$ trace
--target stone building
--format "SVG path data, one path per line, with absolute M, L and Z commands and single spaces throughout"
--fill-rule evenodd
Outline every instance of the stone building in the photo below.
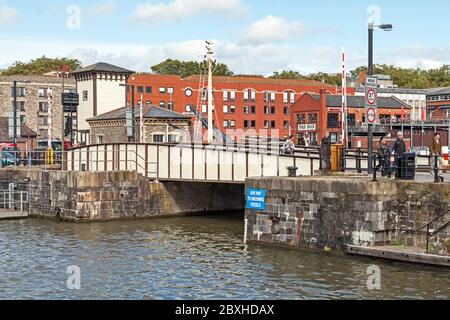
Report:
M 106 63 L 100 62 L 75 71 L 71 73 L 75 78 L 80 101 L 79 102 L 78 112 L 79 116 L 78 120 L 77 137 L 78 143 L 85 144 L 90 141 L 89 134 L 90 127 L 87 119 L 103 114 L 112 110 L 111 106 L 115 106 L 124 105 L 126 100 L 126 85 L 129 77 L 133 72 L 129 70 Z
M 76 90 L 75 81 L 69 78 L 63 78 L 39 76 L 0 76 L 0 117 L 11 117 L 13 110 L 13 82 L 17 80 L 17 117 L 19 117 L 22 123 L 38 134 L 37 139 L 47 139 L 48 135 L 49 114 L 48 109 L 48 93 L 50 88 L 52 91 L 52 114 L 51 118 L 53 139 L 64 140 L 64 125 L 70 116 L 70 112 L 63 112 L 62 101 L 62 92 L 73 92 Z M 76 121 L 74 121 L 74 125 L 76 128 Z M 73 116 L 76 118 L 76 112 Z
M 24 124 L 21 124 L 20 132 L 19 130 L 17 140 L 18 150 L 23 152 L 26 150 L 31 150 L 37 147 L 37 133 L 30 128 Z M 9 134 L 9 119 L 6 117 L 0 117 L 0 150 L 6 147 L 13 147 L 14 140 Z
M 154 106 L 145 106 L 143 109 L 144 129 L 142 142 L 140 141 L 141 133 L 140 117 L 139 108 L 137 108 L 135 116 L 136 130 L 136 142 L 149 143 L 171 143 L 188 142 L 190 138 L 190 133 L 191 117 L 174 112 L 169 110 Z M 90 144 L 117 143 L 124 143 L 129 141 L 129 136 L 131 127 L 127 127 L 126 112 L 129 107 L 124 107 L 87 119 L 90 126 Z

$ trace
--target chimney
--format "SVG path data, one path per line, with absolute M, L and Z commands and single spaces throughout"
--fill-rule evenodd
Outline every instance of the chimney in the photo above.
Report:
M 321 89 L 320 92 L 320 113 L 319 111 L 320 119 L 321 129 L 319 133 L 319 138 L 318 136 L 319 142 L 324 136 L 328 126 L 327 122 L 328 118 L 327 105 L 327 93 L 326 89 Z

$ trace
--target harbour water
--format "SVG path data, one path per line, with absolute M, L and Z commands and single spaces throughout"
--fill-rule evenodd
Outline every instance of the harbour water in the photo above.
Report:
M 5 299 L 450 299 L 450 271 L 414 265 L 392 263 L 312 251 L 299 251 L 276 247 L 243 243 L 243 223 L 242 214 L 217 216 L 173 218 L 86 224 L 64 223 L 35 219 L 0 222 L 0 298 Z M 371 290 L 367 288 L 367 268 L 372 265 L 380 266 L 381 273 L 381 290 Z M 81 271 L 81 290 L 69 290 L 66 283 L 69 276 L 66 269 L 71 266 L 78 266 Z

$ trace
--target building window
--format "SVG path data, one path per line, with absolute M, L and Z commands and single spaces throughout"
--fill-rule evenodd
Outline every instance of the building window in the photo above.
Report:
M 228 120 L 224 120 L 223 123 L 223 128 L 228 128 Z
M 444 109 L 443 116 L 448 118 L 449 116 L 450 118 L 450 109 L 446 109 L 445 111 Z
M 82 92 L 82 97 L 83 101 L 88 101 L 88 91 L 86 90 Z
M 151 94 L 152 92 L 152 87 L 150 86 L 146 86 L 146 92 L 147 94 Z
M 269 128 L 269 121 L 265 120 L 264 123 L 264 128 L 267 129 Z
M 104 136 L 102 135 L 97 135 L 97 144 L 103 144 L 104 142 Z
M 169 94 L 173 94 L 174 92 L 174 88 L 173 87 L 169 87 L 168 89 L 167 87 L 167 91 Z
M 330 128 L 338 128 L 340 127 L 339 118 L 337 113 L 329 113 L 327 116 L 327 127 Z
M 313 114 L 309 114 L 308 117 L 308 121 L 310 124 L 317 123 L 317 113 L 311 113 Z
M 144 90 L 143 86 L 138 86 L 137 89 L 137 93 L 143 93 L 144 91 Z
M 17 101 L 17 110 L 23 112 L 27 111 L 25 109 L 25 102 L 23 101 Z M 14 109 L 14 101 L 12 101 L 11 104 L 13 111 Z
M 48 130 L 46 129 L 41 129 L 40 128 L 39 133 L 40 138 L 45 139 L 47 139 L 48 135 Z
M 233 105 L 231 106 L 230 107 L 229 113 L 230 112 L 231 113 L 235 113 L 235 110 L 237 108 Z
M 244 101 L 247 102 L 249 101 L 254 102 L 256 101 L 256 91 L 253 89 L 247 89 L 245 90 L 244 91 Z
M 49 106 L 47 102 L 39 102 L 39 112 L 48 112 L 48 106 Z
M 16 89 L 16 97 L 25 97 L 25 88 L 23 87 L 16 87 L 17 91 Z M 14 97 L 14 87 L 11 87 L 11 97 Z
M 255 128 L 256 126 L 256 121 L 254 120 L 245 120 L 244 123 L 244 127 L 247 128 Z
M 188 97 L 191 97 L 193 94 L 193 92 L 191 88 L 187 88 L 185 91 L 185 95 Z
M 171 143 L 178 143 L 179 139 L 179 138 L 178 134 L 169 134 L 168 137 L 168 142 Z
M 159 104 L 159 107 L 162 108 L 166 108 L 166 103 L 163 101 L 162 100 Z
M 38 121 L 39 125 L 48 125 L 48 116 L 39 116 L 39 117 Z
M 270 124 L 272 129 L 276 128 L 276 121 L 272 120 Z
M 289 121 L 284 121 L 283 124 L 283 128 L 287 130 L 287 128 L 288 130 L 290 126 Z
M 285 91 L 283 94 L 283 102 L 286 103 L 294 103 L 295 101 L 295 92 L 291 91 Z
M 298 124 L 305 124 L 306 122 L 306 118 L 305 114 L 298 114 L 297 116 L 297 120 Z
M 274 92 L 269 91 L 265 91 L 264 94 L 264 102 L 275 102 L 276 93 Z
M 48 89 L 46 88 L 40 88 L 39 87 L 38 92 L 39 97 L 47 97 L 47 93 Z
M 153 133 L 152 138 L 153 143 L 163 143 L 164 141 L 164 135 L 162 134 L 154 134 Z
M 229 122 L 230 125 L 228 125 L 232 128 L 235 128 L 235 120 L 230 120 L 230 124 Z
M 207 113 L 208 111 L 208 109 L 206 105 L 202 105 L 202 113 Z
M 166 88 L 164 87 L 160 87 L 159 89 L 159 93 L 163 94 L 164 93 L 166 92 Z
M 223 113 L 225 114 L 229 113 L 229 109 L 227 105 L 224 105 L 223 108 Z
M 174 103 L 173 102 L 169 102 L 168 105 L 168 109 L 173 111 L 174 109 Z
M 25 124 L 26 120 L 26 119 L 25 115 L 20 115 L 20 122 L 21 124 Z
M 146 103 L 147 106 L 151 106 L 152 105 L 152 101 L 148 100 Z
M 223 101 L 227 101 L 234 102 L 236 98 L 236 91 L 232 90 L 224 90 L 223 93 Z
M 283 110 L 283 114 L 285 115 L 289 115 L 289 107 L 285 106 Z

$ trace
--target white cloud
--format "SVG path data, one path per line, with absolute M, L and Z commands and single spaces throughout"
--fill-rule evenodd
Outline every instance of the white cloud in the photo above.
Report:
M 289 22 L 280 17 L 269 15 L 254 23 L 245 31 L 240 43 L 245 44 L 256 45 L 282 41 L 296 35 L 301 35 L 304 31 L 304 26 L 302 22 L 298 21 Z
M 0 1 L 0 25 L 4 25 L 9 24 L 15 21 L 18 15 L 18 13 L 16 9 L 5 4 L 3 4 L 3 1 Z
M 147 22 L 151 23 L 156 22 L 165 22 L 180 21 L 201 13 L 217 13 L 239 15 L 245 13 L 247 9 L 242 5 L 240 0 L 222 0 L 218 1 L 212 0 L 173 0 L 168 3 L 161 2 L 156 4 L 148 3 L 138 5 L 132 17 L 132 20 L 138 22 Z
M 450 64 L 450 48 L 442 48 L 440 49 L 425 47 L 417 45 L 412 45 L 407 47 L 394 50 L 386 53 L 386 58 L 384 55 L 380 55 L 378 63 L 392 64 L 401 67 L 408 68 L 435 69 L 440 67 L 444 64 Z
M 205 53 L 204 40 L 193 40 L 182 42 L 165 43 L 156 45 L 145 45 L 116 43 L 78 42 L 63 40 L 57 41 L 45 39 L 21 38 L 0 36 L 0 41 L 8 50 L 0 51 L 0 67 L 7 67 L 17 60 L 26 61 L 44 55 L 51 57 L 60 57 L 67 56 L 81 60 L 84 65 L 90 64 L 101 61 L 107 62 L 140 72 L 149 72 L 151 66 L 168 58 L 200 61 Z M 252 46 L 245 46 L 232 42 L 213 40 L 217 60 L 230 66 L 234 73 L 271 75 L 273 71 L 294 70 L 306 74 L 319 71 L 334 73 L 340 72 L 340 54 L 341 48 L 324 46 L 304 47 L 275 43 Z M 376 63 L 385 63 L 408 67 L 434 68 L 450 62 L 450 49 L 442 49 L 424 48 L 416 46 L 383 52 L 381 50 L 375 58 Z M 355 51 L 346 48 L 348 69 L 367 64 L 365 47 Z
M 114 0 L 109 0 L 105 2 L 100 4 L 94 5 L 90 8 L 92 13 L 95 15 L 107 15 L 115 13 L 117 10 L 117 5 Z

